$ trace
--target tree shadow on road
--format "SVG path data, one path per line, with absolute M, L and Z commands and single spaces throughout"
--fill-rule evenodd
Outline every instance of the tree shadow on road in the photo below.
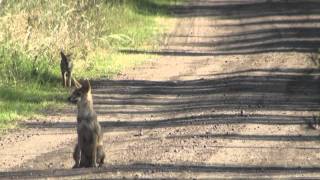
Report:
M 90 169 L 92 168 L 84 169 L 75 169 L 71 170 L 65 169 L 36 170 L 17 171 L 5 172 L 0 172 L 0 178 L 26 179 L 41 178 L 59 178 L 77 176 L 101 177 L 105 178 L 111 176 L 115 177 L 119 176 L 119 172 L 121 175 L 120 179 L 127 176 L 130 177 L 134 177 L 134 173 L 149 173 L 151 172 L 156 175 L 163 175 L 160 177 L 165 177 L 167 173 L 205 173 L 208 175 L 214 176 L 215 173 L 236 173 L 238 178 L 241 177 L 247 177 L 247 178 L 258 175 L 262 176 L 265 175 L 271 176 L 284 175 L 300 175 L 304 173 L 320 173 L 320 167 L 295 167 L 273 166 L 248 166 L 226 165 L 194 165 L 172 164 L 161 164 L 139 163 L 128 165 L 111 165 L 106 167 L 100 168 Z
M 320 2 L 316 0 L 290 0 L 287 2 L 276 0 L 272 2 L 268 2 L 265 0 L 251 0 L 239 1 L 227 0 L 223 1 L 215 0 L 203 0 L 202 4 L 198 3 L 192 3 L 186 6 L 177 6 L 174 10 L 176 15 L 181 18 L 186 17 L 217 17 L 225 19 L 248 18 L 259 18 L 273 16 L 285 16 L 308 15 L 319 15 L 320 11 L 319 6 L 320 6 Z
M 157 51 L 122 49 L 120 52 L 138 54 L 143 53 L 176 56 L 207 56 L 230 55 L 237 55 L 254 54 L 278 52 L 300 52 L 304 53 L 317 52 L 320 45 L 320 17 L 320 2 L 315 0 L 292 0 L 287 2 L 279 1 L 268 3 L 264 0 L 238 1 L 208 1 L 203 1 L 201 5 L 192 3 L 186 6 L 177 6 L 174 11 L 178 18 L 186 18 L 199 17 L 212 18 L 215 24 L 209 24 L 205 27 L 209 33 L 204 35 L 194 34 L 174 34 L 170 35 L 170 39 L 189 37 L 189 39 L 195 38 L 199 40 L 180 43 L 170 42 L 170 48 Z M 218 28 L 226 33 L 222 35 L 210 34 L 210 29 L 215 29 Z M 210 50 L 195 52 L 191 49 L 198 49 L 205 48 Z M 178 28 L 186 28 L 183 23 Z M 189 48 L 189 50 L 180 50 L 184 48 Z
M 220 78 L 213 78 L 184 81 L 163 81 L 121 80 L 117 81 L 111 80 L 103 80 L 93 81 L 94 108 L 100 116 L 116 114 L 120 119 L 110 121 L 106 119 L 101 121 L 102 127 L 110 129 L 154 128 L 173 127 L 193 125 L 226 124 L 274 124 L 278 125 L 301 124 L 307 124 L 312 118 L 312 116 L 291 115 L 283 113 L 288 111 L 303 112 L 305 111 L 317 113 L 320 109 L 320 83 L 317 77 L 320 71 L 317 69 L 251 69 L 251 70 L 229 73 L 212 75 Z M 30 127 L 61 128 L 75 128 L 76 124 L 71 122 L 50 122 L 48 123 L 26 122 L 25 126 Z M 125 118 L 121 120 L 121 116 L 147 116 L 154 117 L 147 120 L 137 118 L 133 120 Z M 271 114 L 242 113 L 251 111 L 278 112 Z M 260 72 L 271 73 L 273 75 L 246 75 L 249 73 L 262 73 Z

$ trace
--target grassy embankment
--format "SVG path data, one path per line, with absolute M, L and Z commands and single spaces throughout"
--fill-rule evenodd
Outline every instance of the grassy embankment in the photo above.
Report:
M 56 0 L 52 1 L 34 0 L 27 1 L 13 0 L 3 0 L 0 6 L 0 130 L 15 127 L 17 120 L 28 118 L 39 115 L 45 109 L 64 105 L 68 90 L 61 88 L 59 63 L 60 63 L 59 50 L 63 49 L 71 54 L 75 62 L 75 77 L 98 78 L 105 77 L 109 78 L 128 67 L 136 65 L 151 57 L 143 54 L 135 55 L 122 54 L 116 51 L 120 48 L 155 48 L 157 36 L 164 30 L 163 21 L 169 19 L 168 8 L 177 0 L 76 0 Z

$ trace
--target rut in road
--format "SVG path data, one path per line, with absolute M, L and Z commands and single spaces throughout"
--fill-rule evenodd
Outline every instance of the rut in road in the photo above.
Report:
M 142 66 L 132 69 L 112 80 L 97 80 L 92 82 L 93 88 L 95 108 L 104 131 L 107 159 L 107 166 L 101 169 L 69 170 L 72 165 L 71 151 L 74 144 L 75 122 L 74 109 L 67 109 L 64 114 L 70 115 L 59 120 L 45 123 L 33 121 L 26 122 L 27 128 L 45 131 L 38 138 L 50 135 L 52 145 L 42 144 L 47 149 L 55 146 L 52 150 L 35 152 L 31 151 L 31 155 L 22 162 L 12 163 L 11 169 L 2 168 L 9 172 L 0 173 L 0 178 L 12 175 L 23 178 L 30 177 L 100 177 L 176 177 L 180 178 L 196 177 L 200 178 L 213 177 L 242 177 L 246 178 L 263 177 L 320 177 L 320 156 L 319 131 L 311 129 L 308 124 L 312 122 L 313 115 L 318 115 L 320 104 L 319 62 L 315 55 L 320 44 L 320 1 L 275 1 L 267 4 L 264 0 L 225 1 L 215 0 L 192 0 L 187 5 L 177 6 L 172 9 L 177 17 L 177 25 L 173 32 L 169 33 L 160 51 L 130 50 L 121 50 L 125 53 L 147 53 L 160 55 L 159 58 L 151 60 Z M 0 152 L 9 152 L 11 147 L 4 147 Z M 69 140 L 65 141 L 58 138 L 64 136 Z M 31 137 L 25 144 L 33 142 Z M 55 143 L 56 138 L 63 142 Z M 11 156 L 4 156 L 10 161 Z

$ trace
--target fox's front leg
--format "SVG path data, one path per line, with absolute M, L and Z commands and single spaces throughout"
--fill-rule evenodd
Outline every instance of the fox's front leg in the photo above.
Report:
M 67 78 L 68 83 L 67 81 L 68 88 L 69 87 L 71 87 L 72 73 L 73 72 L 68 72 L 66 73 L 67 75 L 68 80 Z
M 88 167 L 88 160 L 86 156 L 85 152 L 83 152 L 84 147 L 85 143 L 84 145 L 84 139 L 83 134 L 79 133 L 79 129 L 78 131 L 78 140 L 79 156 L 80 160 L 79 161 L 79 166 L 80 168 L 84 167 Z
M 74 164 L 73 168 L 79 168 L 80 166 L 81 155 L 81 151 L 78 144 L 77 143 L 74 149 L 73 157 L 75 162 L 75 166 Z
M 98 141 L 97 135 L 94 135 L 91 149 L 92 150 L 91 161 L 91 167 L 97 167 L 97 139 Z

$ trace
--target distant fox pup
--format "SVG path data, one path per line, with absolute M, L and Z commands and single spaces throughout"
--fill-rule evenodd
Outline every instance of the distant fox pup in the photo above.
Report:
M 68 99 L 68 101 L 72 103 L 77 104 L 78 113 L 77 118 L 77 128 L 78 142 L 74 150 L 73 157 L 75 161 L 75 164 L 73 168 L 92 167 L 102 166 L 104 162 L 105 154 L 103 148 L 103 134 L 101 130 L 101 126 L 97 120 L 97 116 L 93 108 L 93 101 L 91 92 L 91 88 L 90 84 L 88 80 L 82 81 L 80 83 L 75 80 L 74 81 L 76 88 Z
M 60 52 L 61 58 L 60 67 L 61 69 L 63 85 L 65 87 L 71 87 L 72 72 L 73 68 L 73 63 L 71 59 L 71 55 L 65 55 L 62 51 Z

